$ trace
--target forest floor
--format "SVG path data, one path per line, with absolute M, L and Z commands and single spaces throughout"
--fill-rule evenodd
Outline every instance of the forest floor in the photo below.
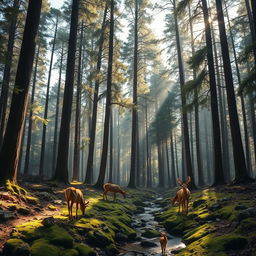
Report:
M 118 195 L 117 202 L 112 202 L 112 194 L 107 202 L 102 199 L 102 191 L 98 191 L 80 184 L 71 184 L 83 190 L 85 198 L 91 201 L 86 209 L 85 216 L 81 216 L 80 209 L 78 219 L 68 220 L 68 213 L 63 191 L 67 187 L 52 183 L 37 184 L 25 183 L 22 186 L 25 190 L 11 188 L 9 192 L 4 190 L 0 191 L 0 242 L 1 254 L 7 256 L 75 256 L 98 255 L 118 255 L 125 243 L 138 242 L 138 238 L 133 224 L 135 214 L 143 213 L 146 200 L 158 204 L 160 210 L 154 213 L 156 221 L 171 234 L 182 238 L 187 247 L 174 251 L 168 255 L 176 254 L 181 256 L 194 255 L 207 255 L 211 256 L 238 255 L 245 256 L 256 255 L 256 183 L 244 186 L 223 186 L 192 191 L 189 206 L 189 212 L 187 216 L 177 213 L 179 207 L 170 205 L 170 198 L 175 195 L 175 190 L 128 189 L 128 197 L 125 199 Z M 151 237 L 159 236 L 159 232 L 147 230 Z M 146 246 L 144 255 L 160 255 L 158 254 L 148 254 Z M 16 195 L 18 191 L 22 196 L 22 201 Z M 126 255 L 140 255 L 135 253 Z M 147 227 L 147 223 L 143 224 Z

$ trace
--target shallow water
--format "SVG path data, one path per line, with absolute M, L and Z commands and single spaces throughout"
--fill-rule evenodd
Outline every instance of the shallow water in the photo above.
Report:
M 154 229 L 161 232 L 166 232 L 168 235 L 168 243 L 166 249 L 166 256 L 175 255 L 170 252 L 176 250 L 185 248 L 185 244 L 182 242 L 180 237 L 176 237 L 171 235 L 167 233 L 164 227 L 160 225 L 157 221 L 154 220 L 154 212 L 160 212 L 162 209 L 158 204 L 153 202 L 148 201 L 144 203 L 147 205 L 144 208 L 145 212 L 143 213 L 134 215 L 133 220 L 133 225 L 137 232 L 137 238 L 135 242 L 129 243 L 122 247 L 120 255 L 125 256 L 137 256 L 142 255 L 146 256 L 153 255 L 158 256 L 162 255 L 161 253 L 161 249 L 159 241 L 159 237 L 153 238 L 146 238 L 141 235 L 146 229 Z M 157 245 L 154 247 L 146 248 L 141 246 L 140 243 L 143 241 L 147 241 L 155 243 Z M 160 197 L 155 199 L 157 201 L 163 199 Z

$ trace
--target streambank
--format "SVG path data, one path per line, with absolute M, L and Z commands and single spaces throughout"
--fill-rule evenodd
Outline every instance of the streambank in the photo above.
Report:
M 132 226 L 136 231 L 136 238 L 134 242 L 129 242 L 121 248 L 120 256 L 145 255 L 143 256 L 156 255 L 162 255 L 160 246 L 159 241 L 159 237 L 161 232 L 167 232 L 164 226 L 160 222 L 156 221 L 154 215 L 162 212 L 162 208 L 159 202 L 163 199 L 156 195 L 150 200 L 143 202 L 143 206 L 141 209 L 141 213 L 137 213 L 133 215 L 132 222 Z M 168 238 L 168 242 L 166 250 L 166 255 L 173 255 L 172 252 L 177 252 L 182 249 L 185 248 L 185 244 L 182 242 L 180 237 L 167 234 Z

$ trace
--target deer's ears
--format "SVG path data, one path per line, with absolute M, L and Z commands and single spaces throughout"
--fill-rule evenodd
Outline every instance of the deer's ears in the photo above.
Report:
M 187 178 L 186 184 L 188 185 L 191 181 L 191 177 L 189 175 Z
M 178 179 L 177 177 L 177 184 L 181 186 L 182 186 L 183 183 L 182 182 L 179 177 Z

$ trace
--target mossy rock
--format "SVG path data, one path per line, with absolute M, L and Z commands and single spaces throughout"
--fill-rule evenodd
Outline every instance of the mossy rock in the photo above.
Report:
M 119 251 L 118 250 L 114 244 L 111 244 L 107 246 L 105 250 L 105 251 L 107 254 L 108 255 L 112 256 L 113 255 L 117 255 Z
M 30 249 L 29 245 L 20 239 L 12 238 L 14 239 L 10 239 L 5 243 L 3 251 L 4 253 L 4 255 L 11 256 L 29 256 L 30 254 Z
M 96 256 L 96 254 L 94 250 L 90 247 L 84 244 L 76 244 L 74 248 L 79 252 L 79 256 Z
M 31 242 L 42 237 L 41 231 L 40 227 L 42 227 L 42 224 L 40 220 L 34 220 L 36 221 L 32 221 L 16 226 L 16 231 L 11 235 L 14 237 L 21 238 L 25 241 L 27 242 Z
M 231 250 L 240 250 L 245 248 L 248 243 L 247 239 L 244 237 L 240 235 L 234 234 L 228 234 L 226 235 L 215 237 L 212 239 L 210 239 L 206 245 L 207 248 L 214 252 L 228 251 Z
M 256 219 L 254 218 L 248 218 L 243 220 L 242 220 L 236 231 L 236 233 L 240 233 L 245 234 L 249 233 L 254 232 L 256 231 Z
M 39 203 L 39 199 L 35 197 L 31 196 L 27 196 L 26 194 L 25 199 L 27 202 L 28 203 L 34 205 L 40 204 Z
M 186 243 L 191 243 L 211 233 L 215 230 L 214 226 L 210 224 L 206 224 L 193 228 L 186 232 L 183 238 Z
M 77 250 L 73 249 L 68 249 L 66 250 L 60 255 L 65 256 L 79 256 L 79 252 Z
M 39 239 L 34 241 L 31 247 L 31 256 L 59 256 L 59 252 L 60 252 L 59 248 L 53 245 L 49 244 L 49 242 L 47 240 L 43 239 Z
M 99 229 L 97 230 L 91 231 L 87 233 L 86 239 L 88 243 L 97 246 L 104 247 L 114 242 L 110 234 L 105 234 L 107 233 L 103 232 Z
M 142 236 L 148 238 L 152 238 L 160 236 L 160 232 L 156 230 L 150 229 L 146 229 L 145 232 L 142 233 Z
M 69 233 L 64 229 L 55 224 L 49 228 L 43 228 L 43 237 L 45 237 L 51 243 L 55 245 L 60 246 L 67 248 L 72 248 L 73 246 L 73 239 Z

